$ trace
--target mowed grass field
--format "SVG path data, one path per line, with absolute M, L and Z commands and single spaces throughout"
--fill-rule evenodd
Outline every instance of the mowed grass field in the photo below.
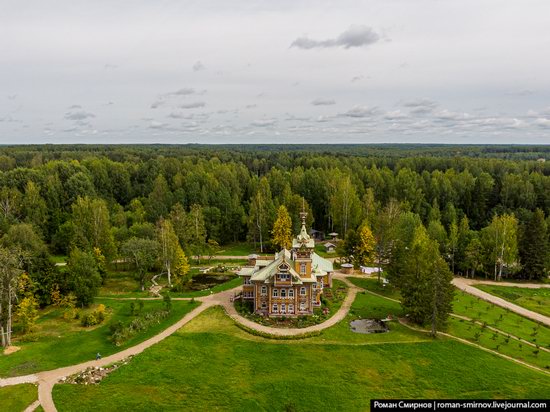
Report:
M 550 348 L 550 328 L 546 327 L 528 319 L 459 290 L 456 289 L 453 302 L 453 313 L 472 319 L 471 321 L 450 316 L 446 331 L 454 336 L 465 339 L 471 342 L 546 370 L 550 370 L 550 353 L 544 350 Z M 400 299 L 399 291 L 389 286 L 383 287 L 375 279 L 349 278 L 354 284 L 379 294 L 395 299 Z M 499 329 L 501 332 L 493 330 L 489 327 Z M 400 306 L 396 301 L 395 305 Z
M 59 411 L 172 410 L 306 411 L 313 410 L 365 411 L 371 398 L 546 398 L 550 392 L 550 378 L 546 375 L 453 340 L 443 338 L 434 340 L 425 335 L 391 321 L 389 333 L 363 335 L 350 332 L 348 321 L 358 317 L 374 317 L 379 314 L 400 313 L 400 304 L 368 294 L 359 294 L 347 319 L 317 336 L 300 340 L 273 340 L 251 335 L 237 327 L 218 307 L 208 309 L 175 334 L 137 356 L 129 364 L 112 373 L 98 385 L 87 386 L 63 384 L 54 386 L 54 399 Z
M 25 342 L 20 339 L 14 340 L 13 344 L 20 347 L 18 351 L 8 355 L 0 355 L 0 377 L 18 376 L 74 364 L 94 359 L 98 351 L 103 357 L 134 345 L 160 332 L 183 317 L 187 313 L 199 305 L 199 302 L 181 301 L 172 301 L 172 309 L 169 315 L 158 323 L 133 337 L 120 346 L 116 346 L 110 340 L 109 323 L 119 320 L 125 323 L 132 319 L 130 308 L 131 300 L 96 299 L 96 304 L 103 303 L 107 308 L 107 319 L 98 326 L 85 328 L 81 326 L 78 320 L 67 321 L 62 318 L 62 309 L 49 307 L 46 311 L 41 311 L 37 326 L 37 332 L 24 338 L 33 340 Z M 159 309 L 164 307 L 162 300 L 144 301 L 143 312 Z
M 541 288 L 537 289 L 505 286 L 481 285 L 476 285 L 477 288 L 484 291 L 509 301 L 525 308 L 542 314 L 550 317 L 550 288 Z
M 4 412 L 19 412 L 24 410 L 31 404 L 38 399 L 38 394 L 37 387 L 32 384 L 21 384 L 17 385 L 5 387 L 0 387 L 0 409 Z

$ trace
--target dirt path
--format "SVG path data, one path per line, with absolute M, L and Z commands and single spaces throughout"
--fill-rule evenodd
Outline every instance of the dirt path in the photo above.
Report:
M 277 336 L 296 336 L 325 329 L 334 325 L 344 319 L 348 312 L 353 302 L 358 291 L 361 290 L 346 279 L 345 275 L 336 273 L 334 278 L 341 280 L 349 286 L 347 295 L 339 310 L 332 316 L 324 322 L 319 324 L 303 328 L 280 328 L 265 326 L 249 320 L 239 314 L 232 303 L 228 301 L 221 301 L 220 304 L 225 310 L 228 315 L 237 322 L 251 329 L 264 333 Z
M 194 298 L 202 304 L 187 314 L 181 319 L 160 333 L 132 347 L 99 360 L 95 360 L 30 375 L 0 379 L 0 387 L 24 383 L 38 383 L 38 398 L 40 404 L 46 412 L 52 412 L 56 411 L 52 395 L 53 386 L 61 379 L 79 372 L 89 367 L 103 367 L 132 355 L 138 354 L 174 333 L 205 310 L 214 306 L 222 306 L 231 318 L 251 329 L 264 333 L 279 336 L 294 336 L 325 329 L 331 327 L 345 318 L 358 292 L 363 290 L 350 282 L 345 274 L 335 272 L 334 278 L 342 281 L 347 284 L 349 288 L 348 293 L 339 310 L 326 321 L 320 324 L 304 328 L 281 329 L 257 324 L 239 315 L 230 299 L 242 287 L 238 287 L 215 294 Z M 524 312 L 543 318 L 542 322 L 550 326 L 550 319 L 510 303 L 471 286 L 472 280 L 456 278 L 453 282 L 456 286 L 474 295 L 497 304 L 497 300 L 502 301 L 502 306 L 528 317 Z M 460 338 L 443 333 L 441 334 L 462 342 L 537 370 L 541 369 Z M 375 293 L 368 292 L 390 300 L 395 300 Z M 189 300 L 189 298 L 174 298 L 174 300 Z M 231 256 L 228 259 L 237 257 Z M 463 280 L 471 282 L 461 282 Z
M 474 287 L 475 284 L 486 284 L 485 281 L 478 281 L 470 279 L 455 277 L 452 282 L 458 288 L 470 294 L 497 305 L 510 310 L 516 313 L 528 318 L 544 324 L 550 327 L 550 317 L 541 314 L 522 307 Z M 530 285 L 531 289 L 535 284 L 522 284 L 522 287 L 527 287 L 524 285 Z M 505 286 L 505 284 L 493 282 L 495 284 Z
M 284 329 L 268 327 L 249 321 L 237 313 L 230 299 L 241 287 L 239 286 L 235 288 L 207 296 L 194 298 L 202 304 L 187 314 L 183 318 L 160 333 L 134 346 L 99 360 L 95 360 L 30 375 L 0 379 L 0 387 L 24 383 L 38 383 L 38 401 L 46 412 L 55 412 L 56 410 L 52 395 L 53 386 L 61 379 L 84 370 L 89 367 L 103 367 L 126 358 L 131 355 L 136 355 L 171 335 L 208 308 L 219 305 L 225 308 L 226 312 L 235 320 L 254 330 L 274 335 L 285 336 L 292 336 L 325 329 L 332 326 L 344 318 L 347 314 L 356 294 L 360 289 L 352 284 L 342 274 L 338 274 L 334 277 L 345 282 L 349 287 L 349 291 L 339 311 L 326 321 L 320 324 L 301 329 Z M 180 300 L 188 300 L 186 297 Z
M 533 289 L 546 288 L 550 288 L 550 284 L 536 283 L 529 283 L 507 282 L 498 282 L 490 280 L 483 280 L 475 279 L 461 278 L 457 277 L 456 279 L 460 279 L 464 283 L 471 285 L 478 285 L 476 284 L 485 285 L 501 286 L 510 287 L 526 288 Z

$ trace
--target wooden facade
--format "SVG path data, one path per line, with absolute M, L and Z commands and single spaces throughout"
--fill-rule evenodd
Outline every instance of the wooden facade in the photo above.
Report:
M 301 213 L 302 229 L 300 233 L 293 241 L 293 245 L 291 250 L 282 249 L 272 260 L 251 259 L 248 266 L 243 267 L 239 273 L 243 280 L 243 299 L 253 301 L 254 312 L 268 316 L 297 316 L 313 314 L 314 308 L 321 306 L 321 297 L 324 287 L 332 287 L 332 274 L 333 270 L 331 262 L 317 255 L 314 251 L 315 244 L 307 232 L 305 226 L 305 213 Z

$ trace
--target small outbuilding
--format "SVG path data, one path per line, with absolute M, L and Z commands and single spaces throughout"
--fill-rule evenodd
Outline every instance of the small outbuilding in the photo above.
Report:
M 353 272 L 353 265 L 350 263 L 345 263 L 341 265 L 341 272 L 345 274 L 352 274 Z
M 324 244 L 325 250 L 328 253 L 335 253 L 336 249 L 336 245 L 335 244 L 330 242 L 327 242 Z
M 379 269 L 381 274 L 383 271 L 383 269 L 376 267 L 360 266 L 361 273 L 369 275 L 374 274 L 378 274 L 379 271 Z

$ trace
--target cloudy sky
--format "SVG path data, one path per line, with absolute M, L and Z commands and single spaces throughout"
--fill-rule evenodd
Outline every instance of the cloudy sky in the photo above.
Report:
M 146 143 L 153 142 L 176 143 L 348 143 L 403 142 L 486 143 L 550 143 L 550 0 L 364 0 L 360 1 L 252 0 L 147 1 L 133 0 L 0 0 L 0 143 Z

